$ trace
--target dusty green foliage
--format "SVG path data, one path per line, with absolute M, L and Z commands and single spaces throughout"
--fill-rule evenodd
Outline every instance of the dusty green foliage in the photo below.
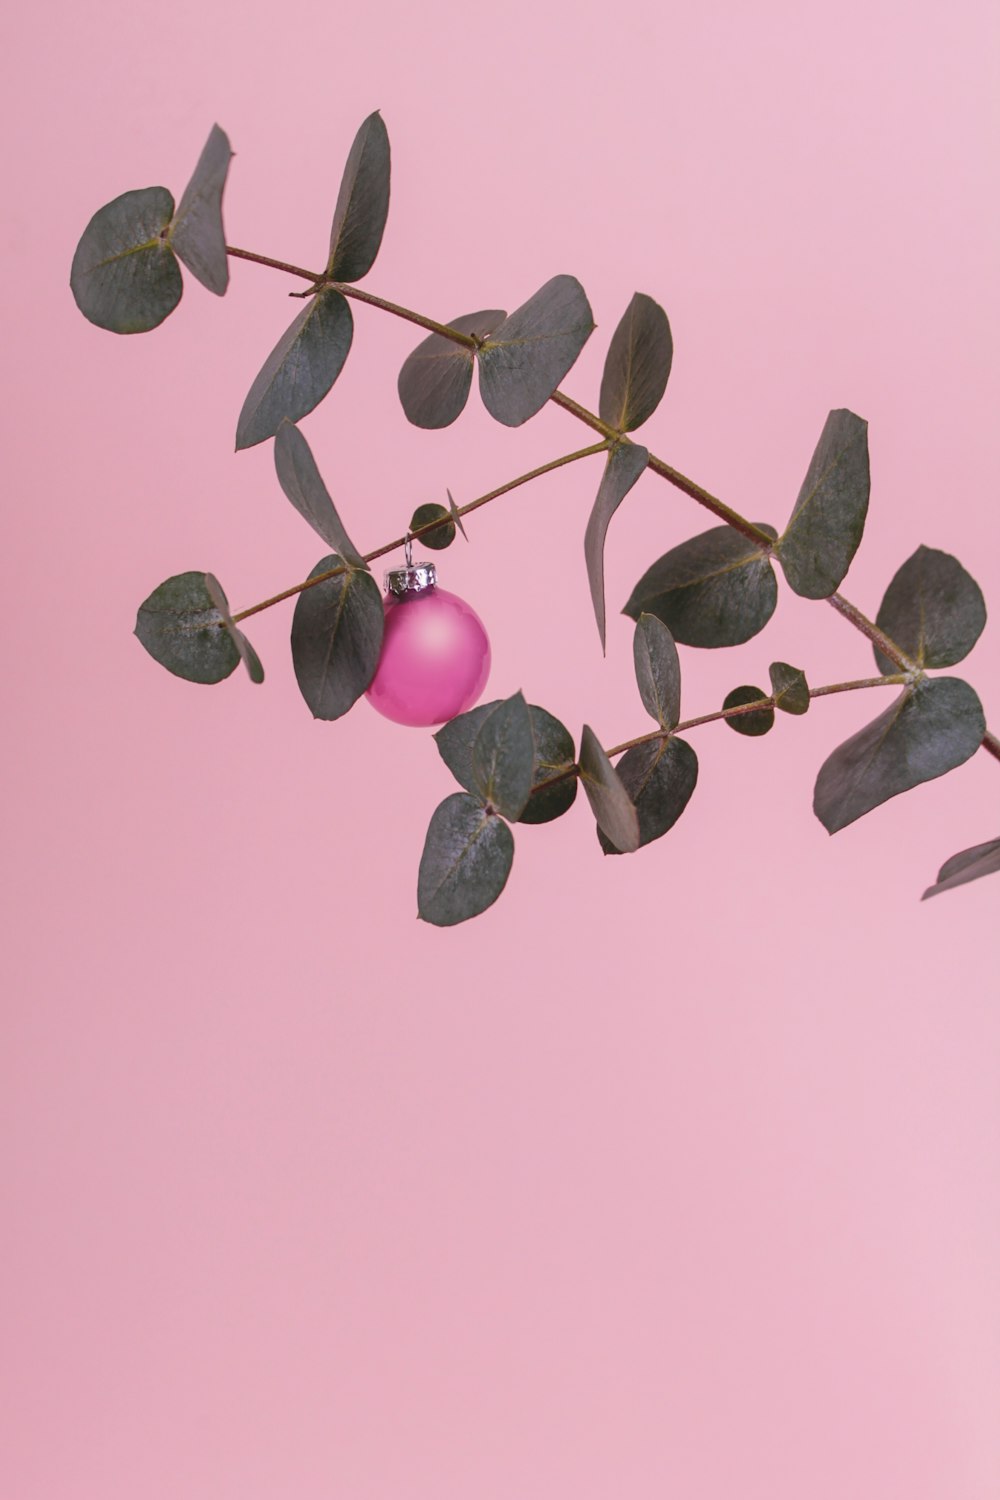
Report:
M 784 532 L 749 522 L 627 436 L 653 417 L 666 391 L 674 354 L 665 309 L 636 291 L 608 343 L 595 414 L 558 389 L 595 327 L 588 296 L 573 275 L 555 275 L 511 314 L 491 308 L 441 323 L 352 288 L 370 269 L 382 244 L 390 198 L 390 138 L 377 110 L 364 120 L 351 145 L 335 205 L 323 272 L 306 271 L 226 246 L 221 207 L 233 151 L 226 133 L 214 125 L 178 206 L 165 186 L 125 192 L 94 213 L 74 253 L 69 284 L 82 314 L 100 328 L 123 334 L 151 331 L 174 310 L 183 292 L 182 265 L 217 296 L 228 290 L 228 254 L 243 255 L 306 279 L 305 302 L 254 378 L 237 421 L 237 449 L 273 439 L 277 485 L 331 551 L 302 582 L 235 616 L 215 575 L 194 570 L 166 579 L 139 606 L 135 633 L 147 652 L 176 676 L 207 685 L 229 677 L 242 659 L 252 683 L 263 682 L 263 667 L 239 624 L 247 616 L 296 594 L 290 639 L 294 672 L 307 706 L 318 720 L 338 720 L 363 696 L 378 666 L 385 627 L 382 596 L 337 507 L 352 502 L 337 484 L 337 505 L 296 422 L 317 408 L 335 383 L 351 350 L 354 327 L 348 296 L 366 300 L 431 330 L 403 363 L 397 382 L 404 414 L 417 427 L 440 430 L 455 421 L 467 403 L 476 364 L 486 411 L 509 428 L 522 425 L 552 399 L 599 434 L 600 442 L 537 467 L 463 507 L 468 512 L 546 471 L 604 452 L 606 459 L 583 539 L 587 577 L 602 647 L 606 645 L 605 554 L 610 520 L 647 468 L 699 500 L 721 523 L 673 546 L 645 569 L 623 611 L 636 622 L 632 646 L 638 696 L 657 727 L 607 752 L 587 725 L 578 747 L 560 719 L 516 693 L 478 705 L 437 730 L 437 749 L 462 789 L 446 797 L 431 817 L 418 875 L 418 912 L 429 923 L 449 927 L 486 911 L 505 887 L 515 851 L 510 824 L 541 825 L 565 815 L 583 786 L 605 853 L 632 852 L 666 835 L 686 808 L 698 779 L 698 758 L 679 732 L 721 717 L 740 736 L 762 736 L 774 726 L 776 712 L 804 715 L 817 695 L 902 682 L 894 702 L 827 757 L 816 780 L 813 810 L 832 834 L 899 794 L 962 765 L 985 740 L 985 720 L 976 692 L 963 680 L 926 674 L 958 663 L 973 649 L 987 621 L 982 591 L 950 554 L 921 545 L 891 579 L 874 624 L 837 592 L 862 538 L 870 491 L 867 424 L 848 409 L 830 411 Z M 776 660 L 769 667 L 771 694 L 753 685 L 734 688 L 718 711 L 681 723 L 681 647 L 725 648 L 749 641 L 767 626 L 779 598 L 775 558 L 795 594 L 832 602 L 871 641 L 882 678 L 836 683 L 811 691 L 804 670 Z M 447 503 L 423 502 L 412 509 L 408 528 L 428 550 L 442 550 L 465 532 L 461 513 L 448 490 Z M 1000 870 L 1000 838 L 949 858 L 926 897 Z
M 775 717 L 773 706 L 766 707 L 727 717 L 725 721 L 729 728 L 742 735 L 750 737 L 759 737 L 769 732 L 774 725 Z M 727 710 L 766 699 L 770 696 L 757 686 L 745 685 L 734 689 L 727 694 L 723 703 L 723 709 Z

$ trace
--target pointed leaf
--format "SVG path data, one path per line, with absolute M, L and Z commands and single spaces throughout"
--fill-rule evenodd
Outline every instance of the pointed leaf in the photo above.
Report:
M 205 572 L 191 571 L 166 579 L 139 607 L 135 629 L 136 636 L 150 655 L 175 675 L 196 683 L 214 684 L 228 677 L 239 664 L 240 654 L 209 591 Z
M 773 707 L 768 707 L 727 718 L 724 722 L 733 730 L 745 736 L 754 737 L 766 734 L 773 727 L 775 716 Z M 766 699 L 768 695 L 760 688 L 750 685 L 744 685 L 733 690 L 724 698 L 723 709 L 729 709 Z
M 419 867 L 418 882 L 418 913 L 423 920 L 438 926 L 455 925 L 479 914 L 493 904 L 505 886 L 513 860 L 514 842 L 510 829 L 500 816 L 488 813 L 474 797 L 461 792 L 448 796 L 432 815 Z
M 671 737 L 633 747 L 623 755 L 615 769 L 635 806 L 639 822 L 639 847 L 643 846 L 661 837 L 671 829 L 686 807 L 697 781 L 698 765 L 696 754 L 685 741 Z M 605 854 L 621 853 L 599 828 L 598 836 Z
M 432 334 L 418 345 L 403 364 L 398 379 L 398 391 L 405 414 L 411 423 L 425 429 L 440 429 L 453 423 L 465 408 L 471 384 L 474 361 L 474 349 L 455 342 L 439 334 Z M 503 310 L 485 310 L 451 319 L 448 326 L 458 332 L 484 338 L 497 329 L 507 316 Z
M 463 524 L 462 517 L 459 509 L 456 505 L 450 490 L 446 489 L 449 505 L 449 511 L 452 519 L 458 531 L 466 542 L 469 540 Z
M 671 728 L 678 722 L 680 714 L 680 664 L 674 640 L 666 626 L 653 615 L 642 613 L 639 618 L 633 638 L 633 654 L 636 679 L 643 704 L 652 717 L 664 728 Z
M 250 388 L 239 417 L 236 444 L 238 450 L 252 446 L 275 435 L 282 421 L 295 422 L 312 410 L 328 392 L 339 375 L 350 349 L 353 335 L 353 321 L 349 305 L 341 294 L 327 289 L 312 297 L 272 351 Z
M 294 672 L 301 692 L 314 717 L 333 721 L 346 713 L 369 686 L 378 664 L 385 618 L 380 591 L 370 573 L 358 570 L 348 570 L 302 591 L 294 612 L 291 637 Z M 311 572 L 310 578 L 343 565 L 341 558 L 334 554 L 323 559 Z
M 648 451 L 642 446 L 629 442 L 617 446 L 609 453 L 605 469 L 585 533 L 584 550 L 593 606 L 603 649 L 606 649 L 606 617 L 604 571 L 604 549 L 607 530 L 612 517 L 626 495 L 637 481 L 648 463 Z
M 210 291 L 221 296 L 226 292 L 229 279 L 228 261 L 221 209 L 222 197 L 232 153 L 228 138 L 216 123 L 211 132 L 170 226 L 169 239 L 177 255 L 197 279 Z
M 388 135 L 380 114 L 376 111 L 365 120 L 357 132 L 345 167 L 332 224 L 327 272 L 329 278 L 347 283 L 359 281 L 370 270 L 380 247 L 388 211 L 390 182 L 390 149 Z
M 836 591 L 847 572 L 863 533 L 870 492 L 867 422 L 844 408 L 830 412 L 801 489 L 792 516 L 776 550 L 791 588 L 800 596 L 823 599 Z
M 433 502 L 416 507 L 409 524 L 409 530 L 419 544 L 432 550 L 443 550 L 450 546 L 455 539 L 456 533 L 456 525 L 448 508 Z M 421 531 L 422 527 L 429 526 L 434 522 L 441 522 L 427 530 Z
M 264 682 L 264 669 L 257 654 L 248 639 L 233 621 L 227 598 L 218 581 L 213 574 L 205 573 L 204 578 L 206 590 L 213 604 L 218 611 L 223 625 L 236 648 L 251 681 L 257 685 Z
M 775 706 L 785 712 L 800 715 L 808 711 L 811 702 L 809 688 L 803 672 L 783 662 L 775 662 L 770 665 L 769 671 Z
M 367 569 L 368 565 L 347 534 L 321 476 L 307 441 L 298 428 L 286 419 L 279 425 L 274 446 L 275 467 L 279 482 L 287 498 L 320 536 L 353 568 Z
M 834 751 L 821 768 L 815 785 L 814 810 L 830 834 L 838 831 L 892 797 L 954 769 L 975 754 L 986 730 L 982 707 L 973 689 L 959 678 L 925 679 L 905 689 L 887 710 Z
M 97 211 L 90 221 L 76 249 L 71 270 L 71 289 L 81 313 L 97 326 L 121 334 L 145 332 L 159 325 L 179 303 L 183 289 L 181 271 L 165 236 L 174 208 L 173 196 L 163 187 L 153 187 L 124 193 Z
M 478 352 L 481 396 L 490 414 L 505 425 L 518 427 L 541 409 L 573 364 L 594 328 L 591 308 L 581 284 L 571 275 L 559 275 L 549 280 L 497 328 Z
M 925 899 L 1000 870 L 1000 838 L 963 850 L 949 859 L 940 869 L 936 883 L 924 892 L 922 899 Z
M 623 612 L 635 620 L 644 612 L 653 614 L 667 626 L 678 643 L 703 647 L 720 647 L 744 643 L 764 628 L 777 603 L 777 582 L 769 559 L 761 549 L 726 525 L 701 533 L 671 550 L 650 567 L 637 584 Z M 757 522 L 759 529 L 773 536 L 773 528 Z
M 579 765 L 580 778 L 599 828 L 619 852 L 633 852 L 639 847 L 640 829 L 637 811 L 619 776 L 590 727 L 585 725 L 582 732 Z
M 876 623 L 921 669 L 955 665 L 971 651 L 986 624 L 986 607 L 980 588 L 954 556 L 921 545 L 896 573 L 882 601 Z M 891 674 L 898 669 L 876 649 L 875 654 L 881 672 Z
M 551 714 L 535 705 L 529 705 L 534 748 L 533 787 L 571 769 L 575 773 L 530 797 L 519 818 L 519 822 L 537 824 L 551 821 L 565 813 L 576 798 L 576 782 L 573 738 L 563 724 Z M 434 736 L 440 755 L 460 785 L 473 792 L 479 791 L 473 765 L 473 746 L 486 721 L 501 705 L 500 699 L 477 706 L 445 724 Z
M 612 338 L 605 364 L 600 393 L 599 412 L 601 420 L 620 431 L 631 431 L 642 425 L 653 414 L 665 391 L 671 367 L 673 350 L 672 337 L 666 313 L 655 301 L 641 293 L 635 293 Z
M 476 792 L 482 800 L 511 821 L 519 819 L 528 801 L 534 777 L 534 747 L 531 718 L 523 695 L 519 692 L 498 705 L 484 720 L 473 745 L 472 766 Z

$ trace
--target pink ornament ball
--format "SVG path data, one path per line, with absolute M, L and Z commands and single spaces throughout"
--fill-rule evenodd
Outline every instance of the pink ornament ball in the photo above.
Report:
M 365 696 L 377 711 L 394 722 L 413 727 L 428 727 L 442 723 L 474 706 L 487 683 L 491 662 L 490 645 L 484 626 L 472 608 L 458 596 L 435 586 L 401 597 L 387 596 L 384 601 L 385 627 L 379 665 Z

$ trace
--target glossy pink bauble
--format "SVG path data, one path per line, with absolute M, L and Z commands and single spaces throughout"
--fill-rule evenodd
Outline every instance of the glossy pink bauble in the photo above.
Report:
M 467 710 L 478 700 L 485 686 L 491 665 L 491 651 L 486 631 L 472 608 L 457 596 L 436 586 L 397 599 L 388 595 L 384 601 L 385 630 L 378 668 L 366 694 L 373 707 L 388 719 L 409 726 L 438 725 Z

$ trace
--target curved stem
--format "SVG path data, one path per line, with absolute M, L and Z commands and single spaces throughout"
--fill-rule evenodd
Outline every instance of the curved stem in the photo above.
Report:
M 625 742 L 607 751 L 609 758 L 620 754 L 638 745 L 668 738 L 704 724 L 776 707 L 776 700 L 772 695 L 746 703 L 720 710 L 679 723 L 671 729 L 660 729 Z M 908 679 L 906 673 L 841 682 L 808 690 L 811 699 L 838 693 L 875 687 L 904 684 Z
M 605 751 L 609 758 L 618 756 L 631 749 L 641 745 L 671 738 L 681 733 L 708 723 L 775 708 L 777 703 L 772 695 L 746 703 L 725 708 L 681 722 L 669 729 L 658 729 L 628 740 Z M 876 687 L 905 684 L 909 679 L 909 674 L 901 673 L 880 677 L 841 682 L 809 690 L 810 699 L 843 692 Z M 535 784 L 531 796 L 557 783 L 579 774 L 579 766 L 575 764 L 552 777 Z
M 456 509 L 456 515 L 463 517 L 504 494 L 545 474 L 587 457 L 605 451 L 609 444 L 602 441 L 548 462 L 498 487 L 484 495 Z M 233 623 L 238 623 L 282 601 L 350 570 L 346 565 L 341 565 L 310 578 L 232 616 Z M 383 545 L 364 555 L 365 563 L 370 562 L 404 546 L 407 538 L 403 536 Z M 409 535 L 411 540 L 440 527 L 446 518 L 438 517 L 413 530 Z
M 323 273 L 315 273 L 298 267 L 291 264 L 227 245 L 226 252 L 229 256 L 239 258 L 280 270 L 298 277 L 318 283 L 323 280 Z
M 842 596 L 838 591 L 828 597 L 827 602 L 872 642 L 882 654 L 906 672 L 917 672 L 921 669 L 876 625 L 865 617 L 861 611 Z
M 326 280 L 325 273 L 314 273 L 275 259 L 227 246 L 227 254 L 281 270 L 314 283 L 315 287 L 329 286 L 346 296 L 362 301 L 474 351 L 482 341 L 351 285 Z M 648 467 L 769 554 L 774 546 L 771 536 L 656 455 L 650 454 Z M 874 644 L 883 655 L 906 673 L 920 672 L 919 666 L 842 594 L 836 592 L 826 601 Z M 558 389 L 549 399 L 609 441 L 574 456 L 602 450 L 610 442 L 633 441 Z M 292 588 L 234 617 L 240 620 L 332 575 L 327 574 Z M 533 472 L 460 510 L 460 515 L 562 462 L 573 461 L 571 456 Z M 1000 762 L 1000 739 L 987 729 L 980 746 Z M 813 690 L 812 696 L 845 690 L 845 686 Z M 374 557 L 403 544 L 396 541 L 370 556 Z M 897 680 L 895 678 L 871 679 L 857 686 Z M 739 712 L 751 711 L 755 705 L 741 706 Z

